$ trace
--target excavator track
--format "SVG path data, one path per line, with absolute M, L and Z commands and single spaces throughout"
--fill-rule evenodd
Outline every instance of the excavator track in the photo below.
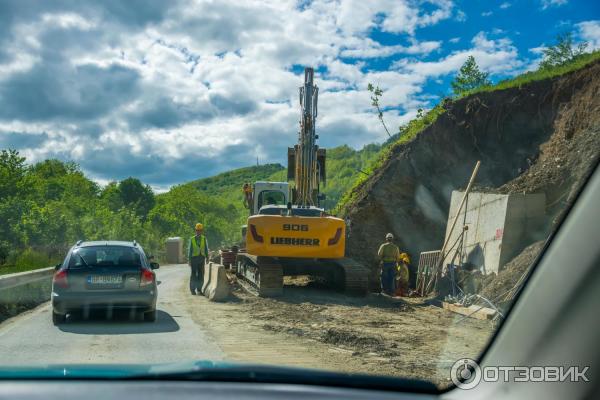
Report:
M 366 296 L 368 293 L 369 281 L 368 283 L 369 272 L 366 268 L 351 258 L 344 258 L 340 259 L 334 260 L 335 264 L 342 269 L 344 274 L 343 283 L 343 288 L 346 293 L 357 296 Z
M 242 287 L 252 294 L 262 297 L 274 297 L 281 296 L 283 291 L 283 267 L 281 263 L 286 259 L 279 260 L 272 257 L 259 257 L 244 253 L 238 253 L 237 260 L 237 276 Z M 342 275 L 338 273 L 335 286 L 348 294 L 356 296 L 366 296 L 368 293 L 368 278 L 369 274 L 367 269 L 353 259 L 346 258 L 329 260 L 323 262 L 323 269 L 338 267 Z
M 247 286 L 244 284 L 249 284 L 251 288 L 250 292 L 261 297 L 274 297 L 281 296 L 283 291 L 283 270 L 281 265 L 275 258 L 269 257 L 259 257 L 244 253 L 239 253 L 237 257 L 237 276 L 243 280 L 242 286 Z

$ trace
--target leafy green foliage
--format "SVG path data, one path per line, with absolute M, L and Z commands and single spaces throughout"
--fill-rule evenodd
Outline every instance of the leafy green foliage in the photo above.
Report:
M 189 186 L 179 186 L 160 196 L 155 196 L 149 186 L 142 184 L 138 179 L 130 178 L 110 184 L 101 190 L 97 184 L 85 177 L 76 164 L 53 160 L 48 160 L 29 166 L 15 150 L 5 150 L 0 153 L 0 221 L 0 274 L 23 271 L 34 268 L 46 267 L 61 260 L 70 246 L 78 240 L 137 240 L 147 251 L 160 257 L 163 252 L 165 239 L 170 236 L 188 236 L 192 234 L 194 224 L 199 221 L 205 224 L 210 245 L 213 249 L 239 239 L 239 211 L 232 205 L 217 197 L 210 197 Z
M 326 185 L 320 189 L 326 194 L 326 198 L 322 206 L 329 210 L 334 209 L 342 196 L 352 185 L 356 181 L 359 176 L 367 174 L 366 170 L 377 156 L 381 149 L 381 145 L 375 144 L 369 144 L 359 150 L 355 150 L 345 145 L 327 150 L 327 178 Z
M 144 185 L 139 179 L 130 177 L 118 183 L 118 191 L 124 206 L 133 209 L 138 216 L 145 218 L 154 205 L 155 202 L 152 190 L 149 185 Z
M 488 78 L 489 74 L 485 72 L 480 71 L 478 66 L 473 56 L 469 56 L 465 62 L 461 67 L 457 75 L 451 83 L 451 86 L 455 95 L 460 95 L 480 87 L 491 85 L 491 81 Z
M 207 199 L 217 204 L 227 207 L 229 215 L 228 221 L 229 225 L 224 233 L 225 243 L 231 243 L 239 240 L 241 230 L 240 229 L 241 225 L 245 224 L 248 216 L 248 212 L 243 205 L 242 187 L 245 182 L 252 183 L 258 181 L 287 181 L 287 169 L 281 165 L 273 163 L 236 169 L 219 174 L 212 177 L 204 178 L 189 182 L 181 186 L 192 188 L 201 193 Z M 159 198 L 165 194 L 157 196 Z
M 280 164 L 267 164 L 262 165 L 236 169 L 219 174 L 212 177 L 204 178 L 189 182 L 185 186 L 190 186 L 209 196 L 216 196 L 228 202 L 241 205 L 242 201 L 241 191 L 242 185 L 246 182 L 250 183 L 262 180 L 269 181 L 275 173 L 280 181 L 286 181 L 285 173 L 286 169 Z
M 545 70 L 564 65 L 573 61 L 580 57 L 584 54 L 588 44 L 587 42 L 583 42 L 574 47 L 574 43 L 571 31 L 566 33 L 559 34 L 556 40 L 556 44 L 543 50 L 543 59 L 540 64 L 540 69 Z
M 22 182 L 22 178 L 25 173 L 25 158 L 19 156 L 18 152 L 14 150 L 2 150 L 0 153 L 0 199 L 4 199 L 16 195 L 19 189 L 19 186 Z
M 493 86 L 482 87 L 464 94 L 464 96 L 474 94 L 480 92 L 489 92 L 522 86 L 531 82 L 547 79 L 566 74 L 570 72 L 578 70 L 593 62 L 600 60 L 600 49 L 593 52 L 582 54 L 570 62 L 557 66 L 545 68 L 540 68 L 537 70 L 524 73 L 513 78 L 504 80 L 499 82 Z

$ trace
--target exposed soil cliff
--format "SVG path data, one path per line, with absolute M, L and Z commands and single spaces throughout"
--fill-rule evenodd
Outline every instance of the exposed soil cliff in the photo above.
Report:
M 503 193 L 521 192 L 530 193 L 545 193 L 547 220 L 545 231 L 531 241 L 542 240 L 551 229 L 554 222 L 572 200 L 598 160 L 600 145 L 600 62 L 595 62 L 582 69 L 565 75 L 508 89 L 476 94 L 445 105 L 446 112 L 412 141 L 394 148 L 391 155 L 377 171 L 355 191 L 354 200 L 345 207 L 344 214 L 352 220 L 353 228 L 347 246 L 349 255 L 371 267 L 376 265 L 375 252 L 387 232 L 393 232 L 401 248 L 409 253 L 416 263 L 420 252 L 442 248 L 451 192 L 465 187 L 477 159 L 482 163 L 475 185 Z M 522 243 L 524 248 L 531 243 Z

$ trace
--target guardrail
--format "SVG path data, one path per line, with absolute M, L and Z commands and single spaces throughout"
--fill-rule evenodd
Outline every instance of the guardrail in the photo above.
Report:
M 4 275 L 0 275 L 0 321 L 9 318 L 49 300 L 50 300 L 52 279 L 54 271 L 54 267 L 50 267 L 36 270 Z

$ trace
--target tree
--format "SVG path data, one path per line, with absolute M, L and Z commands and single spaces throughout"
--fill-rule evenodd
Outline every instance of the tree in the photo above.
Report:
M 457 75 L 451 83 L 452 88 L 454 93 L 459 96 L 474 89 L 484 86 L 492 85 L 488 78 L 489 74 L 485 72 L 480 71 L 474 57 L 470 55 L 460 69 Z
M 18 195 L 22 179 L 26 172 L 25 158 L 20 156 L 17 150 L 2 150 L 0 153 L 0 200 L 1 200 L 7 197 Z
M 116 212 L 124 206 L 119 187 L 117 182 L 111 182 L 102 189 L 101 194 L 101 198 L 105 203 L 111 211 Z
M 379 104 L 379 100 L 382 96 L 383 92 L 378 86 L 374 86 L 369 82 L 367 90 L 372 93 L 371 100 L 372 102 L 372 106 L 376 108 L 378 115 L 378 117 L 382 124 L 385 130 L 389 137 L 392 137 L 384 121 L 382 112 Z
M 120 182 L 118 188 L 124 205 L 128 207 L 133 207 L 135 210 L 137 215 L 145 219 L 149 212 L 153 207 L 155 203 L 154 195 L 149 185 L 144 185 L 139 179 L 130 177 Z
M 562 65 L 572 61 L 583 54 L 588 45 L 588 42 L 583 42 L 575 47 L 573 42 L 572 33 L 568 31 L 567 33 L 559 34 L 556 39 L 557 43 L 543 50 L 543 59 L 540 64 L 540 69 L 546 69 Z

